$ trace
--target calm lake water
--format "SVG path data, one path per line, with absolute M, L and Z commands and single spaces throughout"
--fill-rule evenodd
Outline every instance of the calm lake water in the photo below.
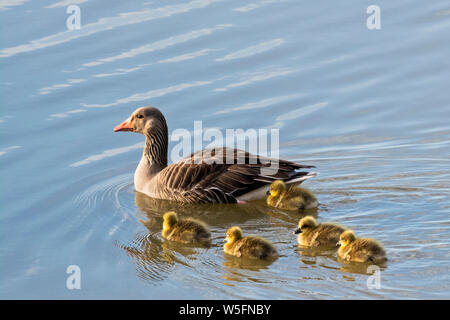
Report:
M 116 1 L 84 0 L 60 1 L 0 0 L 0 187 L 0 298 L 234 299 L 238 298 L 277 299 L 346 299 L 450 298 L 450 45 L 450 4 L 446 1 L 310 1 L 278 0 L 224 1 L 216 0 Z M 376 238 L 385 245 L 390 262 L 381 270 L 380 289 L 368 289 L 365 267 L 341 264 L 334 252 L 315 252 L 298 248 L 292 232 L 302 214 L 266 208 L 263 201 L 243 205 L 185 206 L 151 199 L 134 192 L 133 173 L 142 153 L 143 135 L 113 132 L 112 128 L 124 120 L 137 106 L 150 105 L 160 108 L 167 118 L 170 133 L 181 127 L 192 132 L 195 121 L 202 121 L 205 128 L 280 128 L 280 157 L 316 166 L 321 175 L 303 184 L 317 194 L 321 205 L 314 213 L 320 222 L 335 221 L 355 230 L 358 235 Z M 222 249 L 226 228 L 239 224 L 246 234 L 264 235 L 278 247 L 281 257 L 273 263 L 256 263 L 224 256 Z M 161 239 L 161 213 L 175 209 L 180 215 L 200 218 L 211 225 L 213 240 L 211 248 L 180 246 Z M 68 4 L 78 4 L 81 9 L 81 30 L 68 31 L 66 25 Z M 381 30 L 369 30 L 366 25 L 368 5 L 381 5 Z M 67 267 L 74 264 L 81 268 L 81 290 L 66 289 Z

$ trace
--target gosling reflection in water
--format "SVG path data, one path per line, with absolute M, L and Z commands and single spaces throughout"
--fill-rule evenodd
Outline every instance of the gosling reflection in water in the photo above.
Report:
M 244 257 L 237 258 L 237 257 L 229 255 L 224 255 L 223 266 L 229 268 L 243 269 L 247 270 L 256 271 L 266 269 L 272 264 L 277 260 L 275 259 L 256 259 Z M 236 272 L 229 269 L 227 270 L 231 273 L 236 274 Z
M 140 279 L 152 282 L 158 281 L 166 279 L 171 271 L 178 265 L 190 266 L 189 261 L 194 260 L 197 251 L 193 248 L 180 246 L 176 246 L 176 243 L 169 243 L 161 241 L 155 234 L 136 235 L 135 241 L 127 245 L 117 244 L 117 246 L 124 250 L 128 256 L 132 258 L 137 274 Z
M 354 263 L 346 261 L 341 260 L 343 259 L 339 259 L 338 260 L 341 264 L 341 268 L 340 266 L 339 270 L 347 273 L 354 273 L 366 275 L 373 275 L 374 271 L 380 271 L 386 270 L 387 266 L 386 262 L 378 263 L 376 264 L 372 262 L 362 263 Z

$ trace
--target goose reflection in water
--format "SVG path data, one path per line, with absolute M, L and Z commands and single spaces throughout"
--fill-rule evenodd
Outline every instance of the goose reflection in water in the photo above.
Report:
M 168 211 L 175 211 L 181 218 L 185 218 L 189 217 L 201 220 L 211 227 L 214 232 L 219 230 L 224 234 L 228 226 L 232 224 L 242 224 L 252 220 L 256 222 L 266 219 L 268 211 L 266 206 L 260 206 L 252 203 L 244 204 L 196 204 L 182 203 L 173 201 L 157 199 L 149 197 L 142 193 L 136 192 L 135 197 L 136 204 L 140 211 L 144 213 L 147 220 L 151 220 L 150 222 L 146 221 L 146 227 L 151 226 L 150 232 L 160 232 L 162 228 L 162 215 Z
M 247 223 L 255 225 L 268 220 L 268 207 L 256 204 L 190 204 L 151 198 L 142 193 L 135 192 L 135 201 L 140 215 L 139 222 L 145 227 L 146 231 L 138 233 L 133 241 L 126 245 L 119 245 L 133 260 L 138 276 L 142 279 L 152 282 L 165 279 L 178 266 L 193 268 L 193 261 L 198 260 L 202 264 L 215 264 L 211 256 L 224 256 L 222 249 L 224 235 L 227 227 L 233 224 L 241 225 Z M 212 241 L 210 245 L 204 244 L 183 244 L 164 240 L 161 234 L 163 220 L 162 215 L 168 211 L 175 211 L 181 217 L 185 218 L 190 217 L 203 221 L 210 227 L 212 235 Z M 246 259 L 236 259 L 225 256 L 223 266 L 227 268 L 241 268 L 255 271 L 269 266 L 273 261 L 246 261 Z M 215 269 L 221 269 L 220 265 L 216 265 Z M 208 255 L 203 254 L 208 250 Z
M 384 271 L 387 267 L 387 263 L 377 263 L 377 264 L 370 262 L 365 263 L 357 262 L 352 262 L 346 261 L 338 257 L 337 249 L 325 248 L 306 247 L 299 245 L 297 252 L 300 256 L 300 262 L 307 265 L 312 265 L 319 264 L 323 267 L 339 270 L 348 273 L 353 273 L 367 275 L 372 275 L 375 270 Z M 320 261 L 321 258 L 325 258 L 329 262 L 333 263 L 327 263 L 327 265 L 323 265 Z

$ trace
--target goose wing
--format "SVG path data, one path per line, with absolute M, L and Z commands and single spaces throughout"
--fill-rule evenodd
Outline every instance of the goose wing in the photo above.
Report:
M 236 198 L 279 179 L 288 182 L 295 182 L 308 174 L 297 170 L 305 168 L 313 168 L 314 166 L 303 165 L 284 160 L 278 160 L 278 170 L 269 171 L 274 159 L 258 156 L 238 149 L 220 148 L 218 149 L 209 149 L 197 152 L 165 168 L 155 178 L 158 191 L 164 198 L 170 198 L 185 202 L 198 203 L 233 203 L 237 202 Z

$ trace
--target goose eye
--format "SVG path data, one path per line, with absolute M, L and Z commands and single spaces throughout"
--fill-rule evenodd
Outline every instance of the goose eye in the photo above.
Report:
M 138 117 L 137 118 L 141 119 L 145 117 L 141 114 L 140 114 L 136 116 Z

